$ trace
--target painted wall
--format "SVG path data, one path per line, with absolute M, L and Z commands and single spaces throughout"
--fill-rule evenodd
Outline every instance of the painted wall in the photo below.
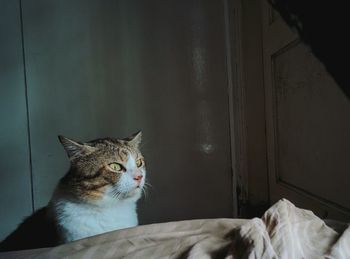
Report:
M 69 164 L 65 154 L 57 139 L 60 134 L 83 141 L 105 136 L 124 137 L 140 129 L 144 132 L 143 152 L 146 158 L 149 181 L 153 187 L 149 189 L 147 198 L 140 201 L 139 211 L 141 224 L 196 218 L 232 217 L 233 205 L 228 95 L 225 38 L 224 4 L 220 1 L 168 1 L 66 0 L 62 1 L 44 0 L 26 0 L 20 1 L 0 0 L 0 100 L 0 200 L 0 239 L 9 233 L 21 220 L 33 210 L 46 205 L 57 182 L 68 170 Z

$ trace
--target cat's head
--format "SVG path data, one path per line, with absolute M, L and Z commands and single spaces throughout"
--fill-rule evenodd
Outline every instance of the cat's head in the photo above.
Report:
M 71 193 L 79 198 L 95 202 L 117 200 L 131 199 L 136 200 L 140 198 L 144 187 L 146 175 L 145 162 L 139 148 L 141 140 L 141 131 L 127 138 L 123 139 L 107 138 L 99 139 L 83 143 L 72 140 L 59 135 L 59 139 L 67 153 L 71 164 L 71 168 L 67 175 L 62 179 L 60 185 Z

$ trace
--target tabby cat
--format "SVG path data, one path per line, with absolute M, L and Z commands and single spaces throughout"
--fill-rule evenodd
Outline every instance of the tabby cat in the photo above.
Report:
M 145 183 L 146 172 L 144 159 L 139 149 L 141 138 L 141 131 L 125 139 L 104 138 L 82 143 L 60 136 L 59 139 L 67 153 L 70 160 L 70 170 L 59 182 L 48 205 L 24 220 L 22 224 L 0 244 L 0 251 L 27 249 L 53 246 L 106 232 L 138 225 L 138 220 L 136 210 L 136 202 L 141 196 Z

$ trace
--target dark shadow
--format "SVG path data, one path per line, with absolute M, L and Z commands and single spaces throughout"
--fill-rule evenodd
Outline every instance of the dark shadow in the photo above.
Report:
M 349 52 L 350 44 L 349 35 L 350 13 L 347 5 L 347 1 L 330 1 L 300 0 L 268 0 L 279 13 L 289 26 L 297 30 L 301 38 L 311 49 L 316 57 L 322 62 L 346 95 L 350 98 L 350 89 Z

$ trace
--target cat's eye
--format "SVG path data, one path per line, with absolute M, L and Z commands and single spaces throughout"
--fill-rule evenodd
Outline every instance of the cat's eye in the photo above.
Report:
M 124 169 L 124 167 L 118 163 L 112 163 L 110 164 L 109 165 L 109 166 L 112 170 L 117 171 L 123 171 Z
M 141 167 L 143 164 L 143 163 L 142 159 L 138 159 L 136 162 L 137 167 Z

